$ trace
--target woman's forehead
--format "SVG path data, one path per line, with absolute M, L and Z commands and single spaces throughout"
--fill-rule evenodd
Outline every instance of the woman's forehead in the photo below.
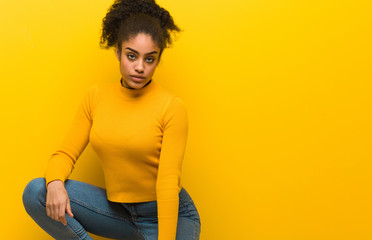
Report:
M 122 48 L 125 49 L 134 50 L 139 53 L 147 54 L 151 52 L 159 52 L 159 47 L 157 43 L 152 39 L 151 35 L 144 33 L 140 33 L 130 38 L 127 40 L 122 42 Z

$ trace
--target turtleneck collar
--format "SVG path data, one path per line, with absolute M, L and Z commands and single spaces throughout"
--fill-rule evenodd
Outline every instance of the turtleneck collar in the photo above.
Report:
M 132 99 L 138 99 L 142 98 L 147 95 L 151 94 L 158 85 L 151 79 L 146 85 L 139 89 L 133 89 L 127 88 L 122 85 L 122 77 L 118 83 L 118 86 L 122 95 L 127 98 Z

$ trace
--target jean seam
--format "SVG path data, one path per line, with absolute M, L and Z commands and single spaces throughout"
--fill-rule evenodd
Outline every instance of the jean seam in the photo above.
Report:
M 201 234 L 200 233 L 201 225 L 200 223 L 198 224 L 199 223 L 195 223 L 194 234 L 194 240 L 197 240 L 197 238 L 196 238 L 198 234 Z M 198 240 L 200 237 L 200 235 L 199 236 Z M 197 232 L 199 231 L 199 233 Z
M 124 221 L 126 221 L 130 223 L 132 223 L 133 222 L 129 219 L 115 215 L 111 214 L 110 213 L 103 210 L 99 208 L 90 207 L 90 206 L 81 201 L 73 199 L 70 198 L 70 201 L 83 207 L 84 207 L 89 210 L 103 215 L 109 217 Z
M 148 240 L 150 238 L 147 236 L 148 235 L 143 232 L 141 230 L 137 225 L 138 224 L 135 224 L 137 228 L 139 233 L 142 235 L 145 240 Z
M 197 239 L 196 238 L 196 229 L 197 227 L 195 223 L 194 222 L 194 227 L 193 231 L 194 229 L 193 233 L 194 231 L 193 236 L 193 240 Z
M 144 238 L 145 240 L 149 239 L 147 238 L 148 236 L 146 234 L 141 231 L 141 229 L 137 224 L 137 219 L 135 220 L 133 220 L 134 225 L 136 226 L 137 230 Z
M 75 235 L 76 238 L 80 240 L 82 240 L 82 239 L 71 227 L 67 224 L 65 227 L 66 229 L 74 235 Z M 46 202 L 42 201 L 41 203 L 45 208 L 46 206 Z
M 71 227 L 67 224 L 65 227 L 72 233 L 73 233 L 78 240 L 82 240 L 82 239 Z

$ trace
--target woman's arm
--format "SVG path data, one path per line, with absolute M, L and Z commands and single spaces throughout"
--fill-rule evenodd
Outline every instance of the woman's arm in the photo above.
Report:
M 77 160 L 89 142 L 89 136 L 93 118 L 94 101 L 97 89 L 97 84 L 88 89 L 78 107 L 71 125 L 60 146 L 51 156 L 48 162 L 46 171 L 45 172 L 46 185 L 53 180 L 60 180 L 64 182 L 69 176 L 71 173 Z
M 186 106 L 182 100 L 177 97 L 173 97 L 170 101 L 168 106 L 165 111 L 163 127 L 164 131 L 158 169 L 158 174 L 156 186 L 158 209 L 158 240 L 175 240 L 177 227 L 179 202 L 179 185 L 181 176 L 182 164 L 187 140 L 188 128 L 188 118 Z
M 46 207 L 47 215 L 53 219 L 61 222 L 65 225 L 67 224 L 65 216 L 66 211 L 71 218 L 73 216 L 68 195 L 64 186 L 64 183 L 72 171 L 77 160 L 85 148 L 89 141 L 89 137 L 93 116 L 93 103 L 96 92 L 96 84 L 86 92 L 76 112 L 71 126 L 60 147 L 50 156 L 45 174 L 47 192 L 46 201 Z

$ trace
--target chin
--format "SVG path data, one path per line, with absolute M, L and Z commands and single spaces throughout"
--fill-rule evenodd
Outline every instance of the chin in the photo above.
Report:
M 143 87 L 146 83 L 146 82 L 141 83 L 131 82 L 129 85 L 130 87 L 138 89 Z
M 139 89 L 143 87 L 145 84 L 143 83 L 137 83 L 133 81 L 129 80 L 131 81 L 125 81 L 125 84 L 123 84 L 128 86 L 128 88 L 130 88 Z

